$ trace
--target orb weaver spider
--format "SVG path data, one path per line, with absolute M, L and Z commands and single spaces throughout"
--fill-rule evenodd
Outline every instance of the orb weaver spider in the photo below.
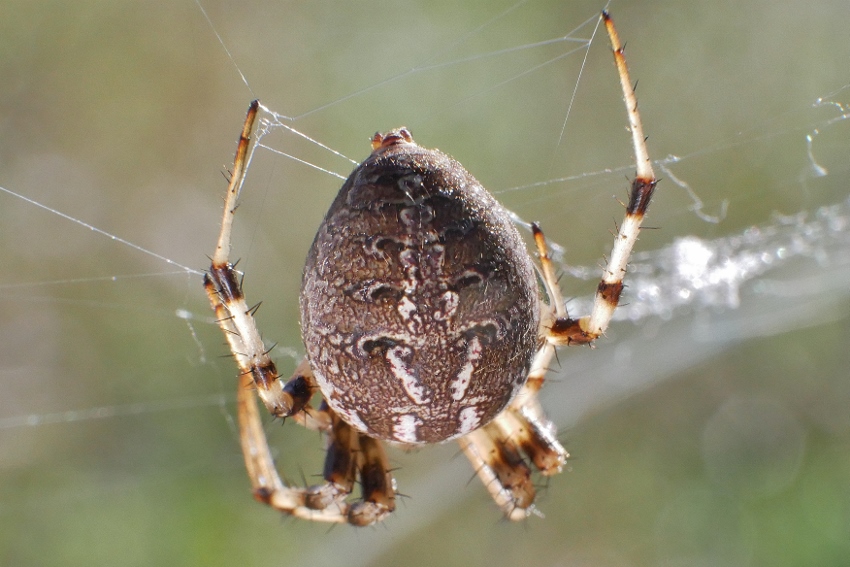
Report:
M 604 333 L 618 304 L 628 260 L 656 184 L 620 40 L 609 15 L 603 11 L 625 102 L 637 164 L 624 219 L 618 231 L 589 316 L 572 319 L 567 312 L 542 230 L 532 225 L 540 266 L 536 268 L 506 210 L 457 162 L 441 152 L 419 147 L 404 127 L 373 137 L 371 154 L 348 178 L 321 224 L 305 264 L 300 300 L 302 333 L 307 353 L 290 380 L 283 382 L 262 340 L 230 259 L 232 224 L 246 168 L 246 157 L 259 103 L 252 103 L 243 127 L 227 192 L 218 243 L 203 284 L 239 369 L 237 409 L 243 455 L 256 499 L 296 518 L 365 526 L 382 520 L 395 509 L 396 488 L 382 442 L 408 446 L 456 440 L 506 517 L 518 521 L 535 512 L 532 467 L 547 477 L 561 471 L 568 456 L 537 399 L 556 346 L 591 343 Z M 264 432 L 255 393 L 274 417 L 288 418 L 328 436 L 323 484 L 305 488 L 286 485 L 277 473 Z M 359 479 L 361 499 L 348 499 Z M 322 399 L 316 406 L 311 400 L 319 392 Z M 548 301 L 542 301 L 538 276 Z

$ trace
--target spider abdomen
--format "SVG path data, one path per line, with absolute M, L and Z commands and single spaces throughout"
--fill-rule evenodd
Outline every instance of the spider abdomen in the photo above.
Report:
M 372 155 L 354 170 L 341 189 L 319 229 L 306 262 L 301 291 L 301 324 L 308 360 L 327 403 L 353 427 L 375 438 L 404 443 L 435 443 L 463 435 L 489 422 L 507 405 L 525 381 L 538 341 L 539 310 L 537 285 L 533 265 L 522 240 L 503 207 L 457 162 L 439 151 L 420 148 L 403 128 L 374 138 Z

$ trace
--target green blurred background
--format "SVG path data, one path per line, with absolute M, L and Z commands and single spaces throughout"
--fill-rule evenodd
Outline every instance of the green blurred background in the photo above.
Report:
M 156 257 L 0 191 L 0 565 L 277 565 L 780 566 L 850 564 L 850 272 L 846 203 L 822 236 L 810 226 L 798 236 L 816 245 L 792 260 L 776 232 L 790 216 L 846 201 L 850 179 L 850 122 L 840 118 L 850 103 L 850 5 L 846 1 L 614 2 L 610 7 L 625 42 L 653 158 L 679 156 L 662 181 L 644 233 L 639 250 L 659 251 L 679 237 L 736 238 L 762 271 L 743 275 L 737 307 L 694 304 L 615 324 L 596 349 L 565 349 L 543 397 L 575 459 L 540 492 L 539 506 L 546 518 L 506 524 L 454 444 L 391 455 L 401 492 L 408 496 L 385 525 L 363 531 L 287 520 L 251 500 L 233 422 L 234 366 L 213 323 L 197 274 L 214 248 L 227 165 L 249 100 L 258 96 L 269 108 L 295 118 L 291 126 L 354 159 L 366 157 L 373 131 L 406 124 L 420 143 L 450 152 L 523 219 L 540 221 L 570 265 L 593 267 L 606 251 L 633 166 L 617 79 L 603 33 L 590 44 L 564 41 L 524 50 L 508 49 L 565 36 L 590 39 L 601 4 L 590 2 L 201 2 L 250 88 L 243 82 L 196 2 L 5 2 L 0 20 L 0 186 L 161 256 Z M 249 300 L 263 302 L 259 323 L 285 373 L 302 351 L 297 322 L 297 296 L 305 251 L 340 182 L 331 176 L 261 148 L 250 169 L 235 236 Z M 292 425 L 268 429 L 284 476 L 297 481 L 321 471 L 321 439 Z M 352 164 L 277 128 L 262 143 L 345 176 Z M 674 176 L 690 185 L 713 215 L 728 201 L 728 213 L 718 225 L 700 219 Z M 565 296 L 585 296 L 596 283 L 563 277 Z M 806 136 L 813 136 L 812 156 L 829 173 L 816 177 Z M 560 134 L 575 85 L 576 97 L 560 144 Z M 747 243 L 765 236 L 769 251 Z

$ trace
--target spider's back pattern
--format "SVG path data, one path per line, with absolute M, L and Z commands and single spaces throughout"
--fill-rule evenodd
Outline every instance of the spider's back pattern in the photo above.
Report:
M 317 234 L 306 262 L 301 295 L 301 326 L 310 366 L 329 406 L 357 430 L 383 440 L 414 444 L 439 442 L 463 435 L 492 421 L 505 408 L 524 383 L 538 342 L 539 306 L 536 276 L 527 249 L 506 210 L 457 161 L 438 151 L 418 147 L 404 128 L 375 136 L 373 154 L 354 170 L 339 192 Z

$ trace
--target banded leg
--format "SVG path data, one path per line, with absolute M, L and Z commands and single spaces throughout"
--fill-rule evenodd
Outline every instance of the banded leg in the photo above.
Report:
M 559 314 L 546 338 L 552 345 L 589 344 L 604 334 L 618 304 L 630 254 L 639 235 L 642 223 L 657 182 L 647 150 L 636 98 L 627 67 L 623 48 L 613 22 L 607 12 L 603 12 L 602 18 L 609 36 L 625 102 L 636 160 L 636 176 L 632 183 L 629 200 L 624 220 L 618 230 L 612 251 L 597 289 L 593 307 L 590 315 L 576 319 L 569 318 L 564 310 L 563 317 Z M 542 238 L 536 240 L 542 257 L 545 252 L 545 245 Z M 547 284 L 547 288 L 557 288 L 557 284 Z
M 535 490 L 531 477 L 531 470 L 523 455 L 528 459 L 538 472 L 545 476 L 551 476 L 561 471 L 569 455 L 557 439 L 555 426 L 546 417 L 538 401 L 537 396 L 554 353 L 554 347 L 545 343 L 535 357 L 527 382 L 512 403 L 490 424 L 460 439 L 459 444 L 480 478 L 506 517 L 512 520 L 522 520 L 533 514 L 540 514 L 533 505 Z
M 240 138 L 230 182 L 228 186 L 221 229 L 209 273 L 204 276 L 204 287 L 240 371 L 237 392 L 237 410 L 243 456 L 256 499 L 290 515 L 309 520 L 367 525 L 381 520 L 393 511 L 395 492 L 385 453 L 378 442 L 359 434 L 326 407 L 314 409 L 309 402 L 318 387 L 306 361 L 301 363 L 292 378 L 284 384 L 265 348 L 253 317 L 253 309 L 248 307 L 234 269 L 229 260 L 233 217 L 244 177 L 250 136 L 260 104 L 254 100 L 249 109 Z M 277 472 L 266 438 L 256 401 L 256 392 L 274 417 L 292 417 L 302 425 L 327 432 L 328 447 L 323 484 L 307 488 L 292 487 L 285 484 Z M 346 501 L 359 475 L 363 500 L 353 503 Z
M 393 511 L 395 492 L 386 457 L 380 444 L 355 432 L 330 412 L 326 414 L 333 427 L 328 436 L 329 444 L 324 473 L 325 483 L 307 488 L 287 486 L 281 479 L 275 467 L 268 444 L 254 393 L 255 388 L 250 374 L 242 373 L 237 391 L 237 407 L 242 449 L 247 471 L 252 484 L 255 499 L 289 515 L 309 520 L 366 526 L 381 520 Z M 360 474 L 362 500 L 352 503 L 345 501 L 356 482 L 356 474 Z
M 640 231 L 642 221 L 650 202 L 657 181 L 649 159 L 635 97 L 618 34 L 609 15 L 603 11 L 602 18 L 610 39 L 626 106 L 636 159 L 636 176 L 633 182 L 624 221 L 618 230 L 611 255 L 598 286 L 593 308 L 589 316 L 573 319 L 568 316 L 542 230 L 536 225 L 531 225 L 540 260 L 541 276 L 550 303 L 543 309 L 542 324 L 544 345 L 537 353 L 526 383 L 514 401 L 491 423 L 459 440 L 461 447 L 494 499 L 509 519 L 519 520 L 537 512 L 533 505 L 534 489 L 530 477 L 530 468 L 521 455 L 525 454 L 537 470 L 546 477 L 561 471 L 569 455 L 557 440 L 555 426 L 547 419 L 537 398 L 556 346 L 591 343 L 604 333 L 618 304 L 629 257 Z

